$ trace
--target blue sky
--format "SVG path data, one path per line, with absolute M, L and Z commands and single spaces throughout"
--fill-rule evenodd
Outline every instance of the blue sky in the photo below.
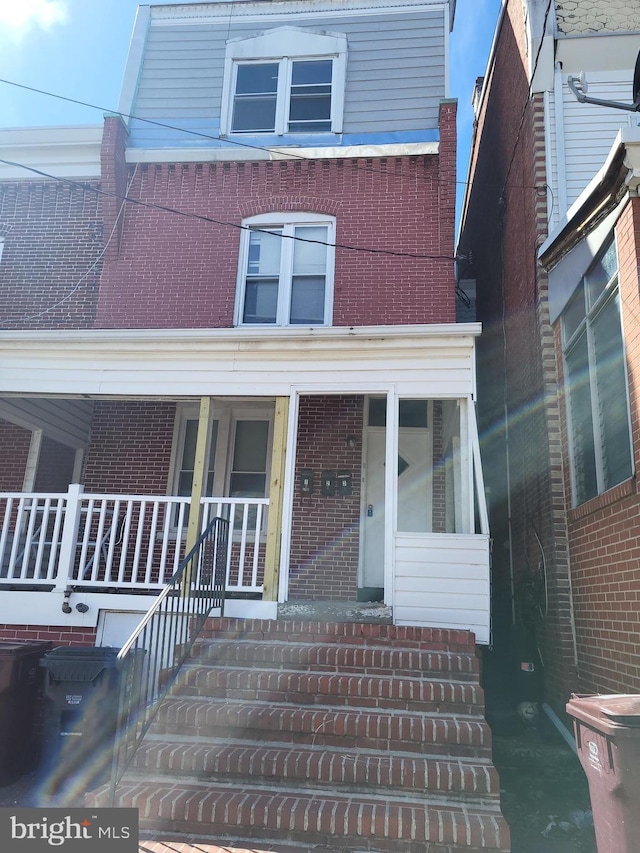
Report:
M 0 78 L 31 86 L 112 110 L 117 109 L 124 68 L 138 0 L 0 0 Z M 451 40 L 450 94 L 459 100 L 458 120 L 459 134 L 458 181 L 465 180 L 473 118 L 470 101 L 474 82 L 484 71 L 501 0 L 458 0 L 455 25 Z M 102 123 L 102 111 L 78 106 L 0 83 L 0 127 L 37 126 Z

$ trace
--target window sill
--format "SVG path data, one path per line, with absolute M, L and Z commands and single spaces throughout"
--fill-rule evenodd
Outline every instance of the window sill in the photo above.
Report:
M 637 494 L 637 485 L 636 476 L 632 477 L 615 486 L 603 493 L 570 510 L 568 514 L 570 521 L 577 521 L 601 510 L 623 499 Z

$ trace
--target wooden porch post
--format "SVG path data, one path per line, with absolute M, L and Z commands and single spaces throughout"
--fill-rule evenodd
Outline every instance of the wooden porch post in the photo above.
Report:
M 281 544 L 284 481 L 289 402 L 289 397 L 276 398 L 271 467 L 270 488 L 269 492 L 270 500 L 267 529 L 267 535 L 265 555 L 265 570 L 263 592 L 263 601 L 277 601 L 278 593 Z
M 213 414 L 213 402 L 211 397 L 201 397 L 200 405 L 196 444 L 190 508 L 185 547 L 185 554 L 189 553 L 196 543 L 201 533 L 202 505 L 201 500 L 205 493 L 208 468 L 207 464 Z

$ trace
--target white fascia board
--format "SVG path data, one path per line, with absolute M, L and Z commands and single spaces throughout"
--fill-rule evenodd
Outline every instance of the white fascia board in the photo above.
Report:
M 449 8 L 449 4 L 440 0 L 421 2 L 380 2 L 374 6 L 362 4 L 361 0 L 342 0 L 338 4 L 332 0 L 316 0 L 312 2 L 305 0 L 286 0 L 279 2 L 272 0 L 273 2 L 209 3 L 151 6 L 152 26 L 168 26 L 202 24 L 214 24 L 228 26 L 230 21 L 241 21 L 245 23 L 258 23 L 267 25 L 271 22 L 283 21 L 290 22 L 294 20 L 298 23 L 306 17 L 310 18 L 370 16 L 406 13 L 410 14 Z
M 554 244 L 558 238 L 570 225 L 574 225 L 576 229 L 580 226 L 583 215 L 583 211 L 588 209 L 590 198 L 604 182 L 621 147 L 626 147 L 625 163 L 631 174 L 631 179 L 636 174 L 640 179 L 640 127 L 624 127 L 619 131 L 606 159 L 604 164 L 559 222 L 538 250 L 538 259 L 542 258 Z
M 126 64 L 118 109 L 126 122 L 132 111 L 138 88 L 144 53 L 150 22 L 150 6 L 139 6 L 137 11 Z
M 408 393 L 442 397 L 458 397 L 472 393 L 474 339 L 480 332 L 480 324 L 439 324 L 432 325 L 300 330 L 286 330 L 268 335 L 251 330 L 172 330 L 52 332 L 0 332 L 0 393 L 4 396 L 29 396 L 162 398 L 209 395 L 230 396 L 260 396 L 289 395 L 294 386 L 304 386 L 310 390 L 361 393 L 394 385 Z
M 439 154 L 439 142 L 417 142 L 367 145 L 336 146 L 312 148 L 297 147 L 269 148 L 264 149 L 235 146 L 228 148 L 202 148 L 196 149 L 174 148 L 127 148 L 126 153 L 126 163 L 136 164 L 220 162 L 328 159 L 347 158 L 355 159 L 360 158 L 429 155 Z
M 89 125 L 87 126 L 31 128 L 13 128 L 0 130 L 0 159 L 17 164 L 13 166 L 0 163 L 0 180 L 42 180 L 43 176 L 37 173 L 42 172 L 53 178 L 84 177 L 100 177 L 100 152 L 103 130 L 103 125 Z

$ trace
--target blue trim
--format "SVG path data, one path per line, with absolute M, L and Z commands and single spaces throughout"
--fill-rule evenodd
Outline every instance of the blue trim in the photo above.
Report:
M 188 149 L 207 148 L 236 148 L 241 151 L 243 145 L 261 148 L 314 148 L 413 143 L 438 142 L 440 137 L 438 128 L 420 130 L 333 134 L 295 134 L 280 136 L 271 134 L 257 135 L 236 134 L 228 138 L 219 138 L 219 125 L 209 124 L 199 119 L 166 118 L 162 122 L 194 133 L 185 133 L 178 129 L 174 130 L 155 126 L 136 119 L 131 120 L 128 148 L 168 148 L 183 147 Z M 199 133 L 205 134 L 202 136 L 193 135 Z

